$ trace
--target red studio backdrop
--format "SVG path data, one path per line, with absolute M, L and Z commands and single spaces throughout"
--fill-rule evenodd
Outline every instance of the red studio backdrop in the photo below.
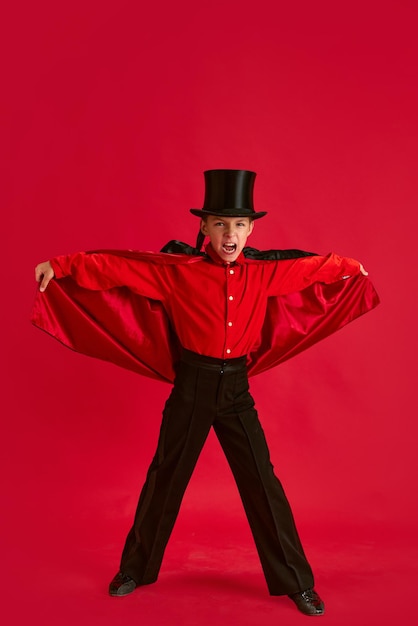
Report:
M 326 599 L 328 624 L 351 624 L 390 623 L 415 616 L 411 598 L 416 572 L 417 311 L 415 258 L 417 199 L 417 10 L 415 1 L 368 2 L 212 0 L 144 3 L 130 0 L 51 2 L 15 1 L 2 10 L 1 184 L 3 257 L 2 324 L 2 561 L 3 615 L 13 624 L 118 624 L 125 618 L 147 624 L 295 623 L 302 618 L 285 599 L 269 598 L 234 482 L 214 436 L 209 438 L 185 497 L 158 583 L 119 602 L 107 596 L 107 583 L 113 577 L 158 434 L 161 411 L 170 386 L 69 351 L 29 324 L 35 290 L 32 267 L 52 256 L 85 249 L 114 248 L 158 250 L 173 237 L 193 244 L 199 221 L 187 209 L 203 204 L 203 171 L 214 167 L 256 170 L 255 207 L 269 214 L 257 224 L 249 243 L 260 248 L 298 248 L 324 253 L 331 251 L 361 259 L 381 296 L 381 306 L 321 343 L 275 369 L 252 379 L 251 387 L 270 445 L 273 463 L 291 501 L 304 545 L 315 571 L 318 589 Z

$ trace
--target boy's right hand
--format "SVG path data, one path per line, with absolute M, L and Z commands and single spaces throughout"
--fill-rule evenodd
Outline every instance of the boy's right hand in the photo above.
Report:
M 38 264 L 35 269 L 35 277 L 37 282 L 41 282 L 39 290 L 43 293 L 51 280 L 54 276 L 54 271 L 50 262 L 48 261 Z

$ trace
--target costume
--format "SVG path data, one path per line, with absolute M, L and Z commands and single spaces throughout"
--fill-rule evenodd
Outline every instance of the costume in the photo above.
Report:
M 173 241 L 168 253 L 100 252 L 59 257 L 51 261 L 57 280 L 44 294 L 38 294 L 32 318 L 33 322 L 72 348 L 108 360 L 143 374 L 175 383 L 165 407 L 158 445 L 140 497 L 133 527 L 128 535 L 121 561 L 121 570 L 139 585 L 154 582 L 187 485 L 210 428 L 214 428 L 235 478 L 253 534 L 270 593 L 274 595 L 293 594 L 313 587 L 313 576 L 297 534 L 291 510 L 280 483 L 274 474 L 263 432 L 248 388 L 248 377 L 276 365 L 376 306 L 380 300 L 369 280 L 360 274 L 359 263 L 332 254 L 324 257 L 307 253 L 271 251 L 265 255 L 247 249 L 230 263 L 224 261 L 209 243 L 204 254 Z M 196 215 L 214 215 L 221 205 L 221 215 L 259 218 L 265 213 L 255 214 L 250 198 L 254 179 L 253 172 L 214 170 L 207 176 L 217 184 L 207 187 L 204 210 L 192 209 Z
M 51 282 L 45 293 L 37 293 L 31 317 L 33 324 L 54 337 L 69 348 L 87 355 L 109 361 L 137 373 L 170 383 L 174 380 L 176 363 L 180 357 L 181 345 L 161 302 L 138 294 L 125 287 L 115 287 L 102 291 L 93 291 L 81 287 L 70 276 Z M 299 291 L 279 296 L 269 296 L 263 325 L 247 357 L 248 376 L 253 376 L 267 370 L 294 356 L 377 306 L 379 298 L 370 280 L 362 274 L 328 284 L 316 282 Z M 206 256 L 190 246 L 174 241 L 162 248 L 169 253 L 144 253 L 129 251 L 110 251 L 111 256 L 150 262 L 154 265 L 187 265 L 205 262 Z M 298 250 L 273 250 L 261 252 L 246 247 L 243 252 L 248 262 L 292 259 L 309 254 Z
M 246 366 L 248 352 L 254 344 L 261 344 L 260 335 L 265 319 L 267 303 L 281 298 L 284 294 L 323 283 L 323 288 L 334 288 L 334 297 L 353 280 L 371 286 L 367 278 L 358 276 L 359 265 L 351 260 L 332 255 L 326 257 L 312 256 L 280 261 L 246 259 L 243 253 L 232 266 L 223 263 L 208 244 L 205 256 L 141 253 L 121 256 L 113 253 L 81 253 L 53 259 L 52 263 L 57 278 L 71 277 L 91 296 L 93 290 L 111 290 L 124 285 L 150 302 L 160 300 L 184 350 L 179 350 L 176 384 L 165 408 L 159 443 L 140 500 L 134 526 L 129 533 L 120 568 L 141 585 L 156 580 L 164 551 L 185 489 L 209 430 L 213 425 L 233 471 L 253 533 L 270 592 L 275 595 L 288 594 L 313 586 L 312 572 L 303 552 L 283 489 L 273 473 L 265 440 L 248 388 Z M 377 303 L 373 289 L 368 295 L 350 314 L 357 315 Z M 228 371 L 239 361 L 239 368 Z M 45 299 L 46 294 L 39 294 L 38 300 Z
M 295 526 L 290 507 L 280 483 L 274 475 L 265 438 L 248 387 L 245 357 L 224 361 L 184 351 L 179 362 L 175 385 L 165 406 L 157 450 L 148 472 L 146 481 L 141 494 L 133 526 L 127 538 L 119 568 L 141 585 L 154 582 L 157 578 L 166 545 L 175 521 L 184 492 L 209 431 L 213 427 L 233 473 L 253 535 L 270 594 L 275 595 L 291 594 L 313 586 L 313 574 L 302 548 Z

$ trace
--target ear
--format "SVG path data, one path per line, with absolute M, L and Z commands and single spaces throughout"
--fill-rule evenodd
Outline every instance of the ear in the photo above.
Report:
M 254 226 L 254 220 L 251 220 L 249 227 L 249 231 L 248 236 L 253 232 Z
M 202 234 L 206 235 L 208 234 L 206 222 L 202 219 L 201 222 L 200 226 L 200 230 L 202 233 Z

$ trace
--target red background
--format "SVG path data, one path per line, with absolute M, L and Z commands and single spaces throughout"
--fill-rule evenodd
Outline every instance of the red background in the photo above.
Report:
M 54 255 L 102 247 L 158 250 L 171 237 L 194 242 L 199 221 L 187 212 L 203 202 L 203 169 L 240 168 L 256 170 L 255 207 L 270 212 L 256 227 L 250 243 L 260 248 L 289 247 L 354 256 L 366 265 L 383 301 L 380 307 L 314 348 L 272 371 L 253 379 L 252 389 L 270 444 L 274 464 L 291 500 L 305 547 L 328 605 L 327 623 L 391 622 L 416 614 L 408 602 L 416 575 L 416 380 L 417 312 L 415 254 L 417 198 L 417 11 L 415 2 L 246 1 L 112 2 L 18 2 L 10 3 L 2 20 L 2 161 L 3 287 L 2 294 L 3 508 L 2 586 L 13 623 L 118 623 L 123 619 L 140 619 L 142 623 L 201 624 L 212 622 L 252 624 L 303 619 L 284 599 L 269 599 L 233 481 L 215 440 L 210 437 L 185 498 L 158 584 L 118 603 L 106 596 L 107 581 L 113 576 L 155 442 L 168 385 L 141 378 L 110 365 L 72 353 L 33 328 L 28 321 L 34 294 L 33 265 Z

